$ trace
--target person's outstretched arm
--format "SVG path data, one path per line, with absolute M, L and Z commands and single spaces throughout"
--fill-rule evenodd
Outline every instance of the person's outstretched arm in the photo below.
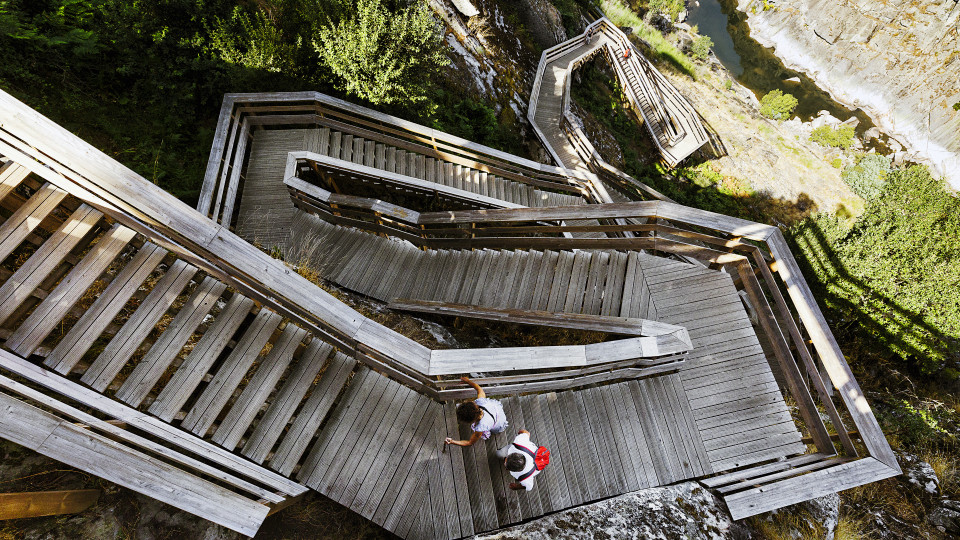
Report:
M 445 444 L 451 444 L 463 447 L 468 447 L 473 445 L 482 438 L 480 432 L 473 432 L 469 440 L 455 440 L 449 437 L 445 438 Z
M 467 376 L 464 376 L 459 379 L 468 384 L 474 388 L 477 392 L 477 398 L 486 398 L 485 393 L 483 389 L 479 385 L 474 382 Z

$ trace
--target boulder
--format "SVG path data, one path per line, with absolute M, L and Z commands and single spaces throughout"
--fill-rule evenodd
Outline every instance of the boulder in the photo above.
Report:
M 748 538 L 748 532 L 730 518 L 721 501 L 697 483 L 689 482 L 673 486 L 643 490 L 568 510 L 490 534 L 477 536 L 478 540 L 550 540 L 558 538 L 582 540 L 591 540 L 599 538 L 670 539 L 712 540 Z
M 942 533 L 947 533 L 953 535 L 960 535 L 960 501 L 944 501 L 942 506 L 932 511 L 927 518 L 928 522 Z

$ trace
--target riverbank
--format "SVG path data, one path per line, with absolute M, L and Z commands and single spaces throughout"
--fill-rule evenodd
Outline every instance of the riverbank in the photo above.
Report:
M 929 165 L 936 174 L 944 176 L 954 189 L 960 189 L 960 112 L 953 109 L 953 103 L 960 103 L 960 89 L 955 85 L 960 76 L 960 39 L 955 28 L 960 17 L 960 3 L 925 1 L 906 4 L 876 0 L 865 2 L 810 0 L 781 0 L 772 5 L 754 0 L 737 0 L 737 9 L 746 14 L 752 37 L 765 46 L 772 48 L 787 67 L 804 72 L 836 100 L 850 107 L 863 109 L 880 129 L 893 137 L 906 148 L 903 159 Z

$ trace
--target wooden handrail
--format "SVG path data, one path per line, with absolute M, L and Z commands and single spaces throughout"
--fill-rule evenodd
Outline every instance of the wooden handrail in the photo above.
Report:
M 777 346 L 777 356 L 788 376 L 788 382 L 820 451 L 829 455 L 835 452 L 787 343 L 788 335 L 832 422 L 842 434 L 840 438 L 847 455 L 854 456 L 858 454 L 813 364 L 813 357 L 800 338 L 797 324 L 779 289 L 784 284 L 802 324 L 814 338 L 812 342 L 822 362 L 833 370 L 831 381 L 842 390 L 841 395 L 872 455 L 887 457 L 881 433 L 838 349 L 819 311 L 805 282 L 795 277 L 800 275 L 779 230 L 774 227 L 662 201 L 637 202 L 569 207 L 473 210 L 421 213 L 405 237 L 421 247 L 463 249 L 484 247 L 514 249 L 651 249 L 699 258 L 717 264 L 731 265 L 755 306 L 762 309 L 761 323 Z M 562 234 L 573 230 L 605 232 L 645 232 L 651 236 L 608 238 L 573 238 Z M 643 220 L 645 224 L 566 225 L 568 220 L 613 220 L 617 218 Z M 786 333 L 782 333 L 761 286 L 766 286 L 781 317 L 785 317 Z M 686 238 L 698 244 L 679 242 L 676 238 Z M 775 274 L 783 278 L 781 283 L 775 282 Z M 362 228 L 364 221 L 360 219 L 355 222 Z M 389 227 L 378 232 L 390 232 Z

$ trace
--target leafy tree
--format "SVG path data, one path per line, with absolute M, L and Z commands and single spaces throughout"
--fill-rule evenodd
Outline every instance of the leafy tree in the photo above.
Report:
M 761 98 L 760 114 L 768 118 L 778 120 L 788 119 L 798 104 L 798 100 L 790 94 L 784 94 L 781 90 L 777 89 L 768 93 Z
M 708 58 L 711 48 L 714 44 L 710 37 L 701 35 L 694 39 L 691 45 L 691 53 L 693 57 L 702 60 Z
M 431 75 L 449 62 L 443 50 L 442 31 L 423 0 L 394 13 L 389 12 L 379 0 L 357 0 L 352 13 L 344 13 L 338 22 L 329 17 L 316 28 L 313 44 L 320 56 L 321 61 L 343 80 L 343 86 L 347 92 L 375 104 L 421 104 L 426 102 L 426 89 Z
M 835 128 L 825 125 L 814 129 L 811 134 L 810 140 L 824 146 L 847 149 L 852 146 L 855 133 L 854 127 L 849 125 L 842 125 Z

